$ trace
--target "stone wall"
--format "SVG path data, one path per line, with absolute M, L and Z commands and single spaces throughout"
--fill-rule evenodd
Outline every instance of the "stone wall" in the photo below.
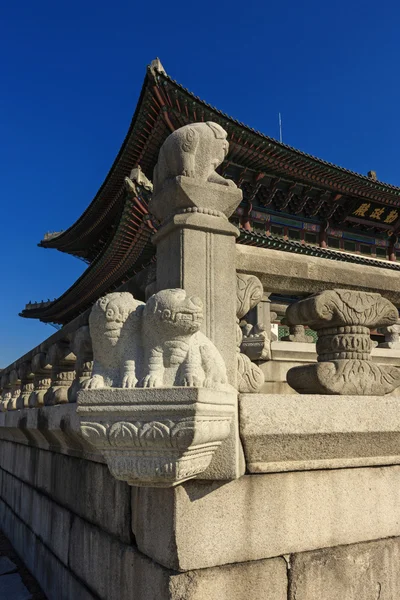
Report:
M 33 572 L 50 600 L 204 600 L 397 600 L 400 596 L 400 578 L 397 567 L 400 556 L 400 545 L 397 504 L 400 487 L 400 467 L 250 475 L 228 484 L 191 481 L 175 489 L 132 488 L 114 479 L 104 464 L 3 440 L 0 458 L 0 526 L 10 538 L 29 569 Z

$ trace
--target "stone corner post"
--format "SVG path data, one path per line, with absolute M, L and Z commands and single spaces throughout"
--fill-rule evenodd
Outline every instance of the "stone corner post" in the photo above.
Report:
M 162 223 L 153 240 L 157 248 L 157 289 L 182 288 L 189 294 L 199 296 L 204 304 L 205 315 L 202 331 L 215 345 L 225 361 L 229 383 L 237 389 L 236 315 L 237 291 L 235 256 L 235 241 L 239 231 L 227 220 L 242 200 L 242 193 L 233 182 L 222 178 L 213 170 L 223 161 L 228 149 L 225 131 L 216 124 L 197 123 L 179 129 L 168 138 L 160 152 L 159 160 L 154 173 L 154 192 L 149 208 L 153 215 Z M 221 479 L 221 470 L 225 472 L 227 479 L 240 476 L 245 470 L 238 432 L 237 414 L 230 438 L 223 443 L 203 477 Z M 197 138 L 197 144 L 190 141 Z

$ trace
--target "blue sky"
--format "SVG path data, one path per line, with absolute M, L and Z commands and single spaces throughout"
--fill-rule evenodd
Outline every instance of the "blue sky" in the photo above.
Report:
M 168 74 L 205 100 L 234 117 L 271 136 L 278 137 L 278 111 L 283 115 L 283 142 L 365 175 L 372 168 L 381 180 L 400 186 L 400 121 L 399 117 L 400 5 L 394 0 L 379 2 L 261 1 L 218 3 L 214 1 L 158 3 L 93 0 L 58 2 L 23 0 L 17 3 L 3 2 L 0 14 L 1 85 L 0 90 L 1 293 L 0 298 L 0 367 L 4 367 L 53 333 L 51 326 L 17 317 L 26 302 L 60 296 L 84 270 L 85 264 L 72 257 L 36 247 L 45 232 L 68 228 L 89 204 L 108 171 L 124 137 L 137 102 L 147 65 L 158 55 Z

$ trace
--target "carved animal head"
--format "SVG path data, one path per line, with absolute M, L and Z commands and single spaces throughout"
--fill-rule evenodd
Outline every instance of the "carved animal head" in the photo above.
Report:
M 102 297 L 96 302 L 91 311 L 89 319 L 90 332 L 93 339 L 100 334 L 109 340 L 112 346 L 115 346 L 119 339 L 121 334 L 121 328 L 128 319 L 129 316 L 143 303 L 138 301 L 129 292 L 115 292 Z
M 173 132 L 164 142 L 159 153 L 159 159 L 154 171 L 154 194 L 158 193 L 168 179 L 182 175 L 202 181 L 212 181 L 226 185 L 234 185 L 233 182 L 224 179 L 216 174 L 215 169 L 224 161 L 229 149 L 229 144 L 227 140 L 227 133 L 219 124 L 212 122 L 200 122 L 186 125 Z
M 145 320 L 155 320 L 161 324 L 160 331 L 167 331 L 172 334 L 179 335 L 191 335 L 199 330 L 203 319 L 203 304 L 200 298 L 193 296 L 189 297 L 183 289 L 176 288 L 163 290 L 158 292 L 149 298 L 144 309 L 144 316 Z

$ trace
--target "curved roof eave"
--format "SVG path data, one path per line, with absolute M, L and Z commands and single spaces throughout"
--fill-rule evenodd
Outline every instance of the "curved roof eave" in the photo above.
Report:
M 249 136 L 259 144 L 257 151 L 262 151 L 265 155 L 265 160 L 271 164 L 271 168 L 277 169 L 285 176 L 294 178 L 300 177 L 305 181 L 370 200 L 395 203 L 400 202 L 400 188 L 395 186 L 378 181 L 323 160 L 280 142 L 236 120 L 202 100 L 168 76 L 162 68 L 158 72 L 153 63 L 147 70 L 137 106 L 128 131 L 117 156 L 101 187 L 92 202 L 75 223 L 62 233 L 47 240 L 42 240 L 39 245 L 43 247 L 54 248 L 83 258 L 88 255 L 87 243 L 89 238 L 98 238 L 115 211 L 123 179 L 134 165 L 129 163 L 128 154 L 129 146 L 133 139 L 135 128 L 145 101 L 146 93 L 150 93 L 149 84 L 153 83 L 158 92 L 162 91 L 165 84 L 170 84 L 177 90 L 213 114 L 220 120 L 226 121 L 226 127 L 240 128 L 244 136 Z M 168 104 L 159 109 L 168 109 Z

